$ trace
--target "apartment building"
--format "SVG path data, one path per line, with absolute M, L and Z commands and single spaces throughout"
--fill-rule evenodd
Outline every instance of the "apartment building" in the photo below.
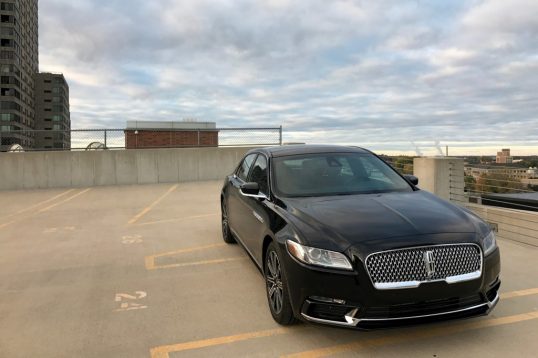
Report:
M 45 149 L 71 149 L 71 140 L 69 131 L 71 127 L 70 120 L 69 93 L 69 87 L 63 75 L 64 74 L 44 73 L 38 73 L 35 78 L 36 112 L 36 124 L 35 129 L 37 129 L 35 140 L 35 147 Z

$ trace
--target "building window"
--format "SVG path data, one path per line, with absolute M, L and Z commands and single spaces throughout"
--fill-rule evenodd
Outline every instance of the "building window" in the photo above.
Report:
M 2 125 L 4 126 L 0 126 L 0 130 L 6 132 L 12 131 L 11 130 L 11 126 L 10 126 Z
M 61 125 L 57 124 L 54 124 L 53 126 L 53 130 L 61 130 Z
M 52 98 L 52 101 L 57 103 L 61 102 L 61 97 L 55 96 Z
M 10 121 L 15 120 L 14 116 L 13 114 L 9 114 L 3 113 L 0 115 L 0 119 L 3 121 Z
M 53 115 L 52 118 L 53 121 L 58 122 L 62 120 L 62 117 L 59 115 Z
M 15 9 L 15 7 L 13 3 L 9 3 L 3 2 L 0 5 L 0 10 L 5 11 L 14 11 Z

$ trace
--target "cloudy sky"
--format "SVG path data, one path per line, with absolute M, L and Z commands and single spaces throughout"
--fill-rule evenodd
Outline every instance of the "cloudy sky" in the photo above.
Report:
M 42 71 L 64 72 L 70 85 L 73 128 L 124 127 L 126 120 L 177 120 L 191 118 L 216 122 L 219 127 L 284 126 L 284 140 L 317 143 L 359 144 L 384 153 L 414 153 L 416 145 L 423 154 L 437 154 L 436 143 L 450 146 L 451 153 L 493 153 L 502 146 L 510 146 L 516 154 L 538 154 L 538 0 L 443 1 L 231 0 L 226 1 L 208 0 L 41 0 L 40 5 L 40 67 Z

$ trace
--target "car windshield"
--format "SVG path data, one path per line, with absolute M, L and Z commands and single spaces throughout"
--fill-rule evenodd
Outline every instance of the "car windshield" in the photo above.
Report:
M 273 175 L 275 192 L 283 196 L 291 197 L 310 196 L 347 195 L 373 193 L 379 193 L 399 191 L 413 191 L 412 187 L 387 164 L 372 154 L 364 153 L 319 153 L 313 154 L 288 156 L 274 158 Z

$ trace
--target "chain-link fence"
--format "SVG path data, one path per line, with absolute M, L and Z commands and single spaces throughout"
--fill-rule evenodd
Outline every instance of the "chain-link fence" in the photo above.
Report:
M 248 146 L 269 146 L 282 144 L 282 127 L 274 128 L 223 128 L 201 129 L 88 129 L 56 130 L 32 130 L 0 131 L 0 151 L 37 151 L 72 150 L 125 149 L 160 148 L 205 147 Z

